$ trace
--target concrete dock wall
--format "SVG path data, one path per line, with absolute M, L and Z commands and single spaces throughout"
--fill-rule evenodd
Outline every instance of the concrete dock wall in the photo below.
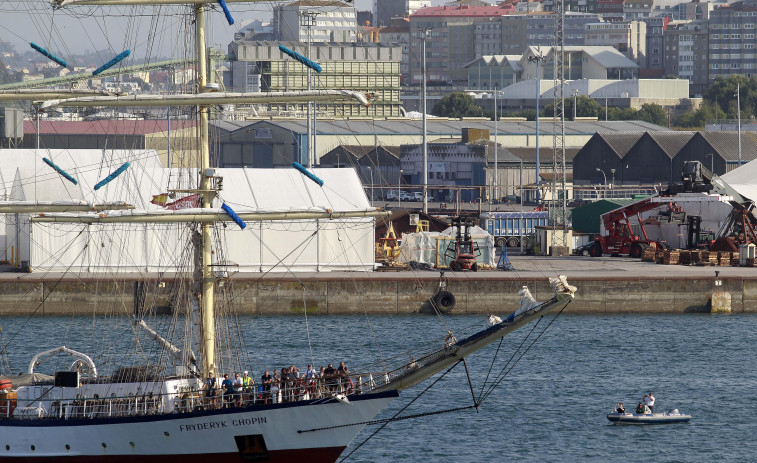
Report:
M 236 277 L 224 283 L 224 288 L 235 304 L 237 313 L 259 315 L 300 314 L 306 311 L 312 315 L 347 314 L 404 314 L 417 312 L 422 303 L 435 291 L 440 277 L 434 272 L 410 273 L 404 274 L 349 274 L 338 277 L 327 274 L 310 275 L 305 279 L 290 276 Z M 734 313 L 757 312 L 757 275 L 721 277 L 722 285 L 716 288 L 713 277 L 654 277 L 618 278 L 569 277 L 570 283 L 578 287 L 575 301 L 566 308 L 565 314 L 688 313 L 709 312 L 709 302 L 713 291 L 725 291 L 731 294 L 731 308 Z M 27 278 L 0 279 L 0 315 L 85 315 L 115 313 L 129 314 L 134 311 L 134 280 L 127 279 L 107 282 L 77 278 Z M 526 284 L 537 300 L 543 301 L 552 295 L 546 278 L 517 278 L 508 273 L 452 274 L 447 287 L 456 297 L 457 304 L 452 314 L 507 314 L 519 305 L 518 290 Z M 160 312 L 171 313 L 180 303 L 170 298 L 176 284 L 187 286 L 187 282 L 171 283 L 156 279 L 145 284 L 146 306 L 157 305 Z M 227 309 L 227 305 L 219 298 L 218 309 L 221 313 Z

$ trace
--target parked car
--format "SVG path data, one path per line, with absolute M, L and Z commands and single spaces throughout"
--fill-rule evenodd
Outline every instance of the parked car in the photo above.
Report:
M 421 203 L 424 199 L 424 197 L 423 192 L 417 191 L 416 192 L 412 192 L 412 196 L 414 201 L 421 201 Z
M 402 191 L 400 194 L 400 200 L 403 201 L 413 201 L 413 196 L 411 192 Z
M 519 203 L 520 201 L 520 197 L 516 195 L 507 195 L 502 198 L 503 203 Z
M 589 256 L 591 251 L 592 246 L 594 245 L 594 241 L 590 241 L 590 242 L 584 244 L 575 249 L 574 249 L 573 253 L 574 255 L 583 256 Z
M 393 190 L 386 191 L 384 199 L 388 201 L 396 201 L 398 197 L 397 192 Z

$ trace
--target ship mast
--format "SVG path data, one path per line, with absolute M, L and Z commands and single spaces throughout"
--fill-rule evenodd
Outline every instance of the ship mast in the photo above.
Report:
M 203 378 L 215 370 L 215 355 L 214 282 L 212 278 L 212 223 L 201 223 L 201 271 L 200 271 L 202 291 L 201 295 L 202 313 L 203 368 Z M 208 175 L 210 167 L 209 142 L 209 107 L 202 104 L 199 108 L 200 136 L 200 188 L 203 200 L 201 208 L 210 208 L 216 192 L 210 188 L 210 179 Z M 204 11 L 205 5 L 201 4 L 195 7 L 196 41 L 196 50 L 198 66 L 197 73 L 198 93 L 207 93 L 207 64 L 205 52 L 205 16 Z

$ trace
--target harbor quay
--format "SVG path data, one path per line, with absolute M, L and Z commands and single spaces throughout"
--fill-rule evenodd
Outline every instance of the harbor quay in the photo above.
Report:
M 539 302 L 552 296 L 547 278 L 562 274 L 567 276 L 568 282 L 578 288 L 575 299 L 565 310 L 565 314 L 708 313 L 714 293 L 727 293 L 732 314 L 757 312 L 757 267 L 661 265 L 629 258 L 510 256 L 514 271 L 443 272 L 447 290 L 453 293 L 456 303 L 450 314 L 508 314 L 519 307 L 519 291 L 525 284 Z M 424 302 L 434 295 L 440 283 L 441 270 L 367 272 L 237 273 L 218 283 L 229 297 L 236 299 L 237 313 L 244 315 L 280 315 L 284 314 L 341 315 L 355 314 L 388 315 L 417 313 Z M 106 281 L 87 274 L 73 275 L 2 272 L 0 276 L 0 316 L 45 315 L 49 316 L 133 313 L 152 307 L 159 313 L 171 314 L 181 305 L 171 296 L 176 284 L 187 284 L 186 280 L 174 280 L 171 275 L 120 274 Z

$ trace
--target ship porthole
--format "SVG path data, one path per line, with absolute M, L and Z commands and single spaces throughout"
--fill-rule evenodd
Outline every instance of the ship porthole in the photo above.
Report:
M 6 451 L 9 451 L 10 450 L 10 446 L 8 445 L 6 445 Z
M 65 445 L 66 450 L 70 450 L 70 445 L 68 444 Z
M 35 450 L 35 446 L 34 445 L 30 445 L 32 446 L 30 447 L 33 452 Z
M 107 448 L 107 447 L 106 443 L 101 443 L 101 444 L 103 448 Z
M 164 432 L 164 436 L 169 437 L 170 437 L 170 436 L 169 432 Z
M 134 442 L 130 442 L 130 446 L 133 448 L 135 447 L 135 443 Z

